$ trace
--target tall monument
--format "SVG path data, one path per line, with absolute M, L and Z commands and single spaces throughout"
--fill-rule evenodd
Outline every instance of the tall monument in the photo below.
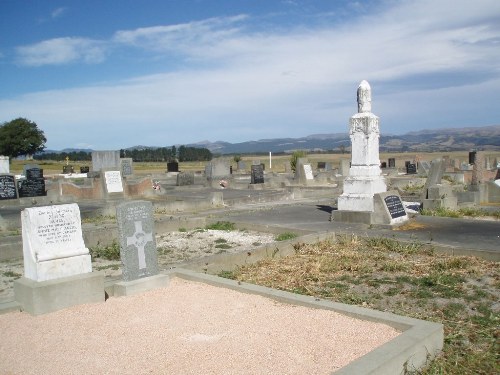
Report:
M 344 188 L 343 193 L 338 199 L 338 211 L 353 211 L 374 212 L 374 195 L 378 193 L 386 192 L 387 189 L 385 181 L 380 168 L 379 151 L 379 118 L 371 112 L 371 88 L 368 82 L 364 80 L 360 84 L 357 91 L 357 96 L 358 112 L 350 118 L 350 136 L 352 148 L 351 164 L 348 177 L 344 180 Z

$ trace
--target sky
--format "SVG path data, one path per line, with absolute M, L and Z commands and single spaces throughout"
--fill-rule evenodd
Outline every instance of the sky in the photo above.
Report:
M 361 80 L 368 80 L 372 89 L 372 112 L 380 117 L 380 134 L 399 134 L 426 129 L 500 125 L 500 0 L 490 0 L 140 0 L 0 0 L 0 124 L 22 117 L 35 122 L 47 138 L 46 149 L 84 148 L 112 150 L 140 145 L 164 147 L 190 144 L 205 140 L 236 143 L 254 140 L 348 132 L 349 117 L 357 112 L 356 91 Z

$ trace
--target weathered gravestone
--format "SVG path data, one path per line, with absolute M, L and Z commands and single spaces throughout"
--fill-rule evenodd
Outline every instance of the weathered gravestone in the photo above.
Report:
M 409 174 L 416 174 L 417 172 L 417 165 L 413 163 L 408 163 L 406 166 L 406 173 Z
M 14 288 L 17 301 L 21 303 L 24 310 L 36 315 L 56 310 L 76 304 L 103 301 L 104 297 L 104 273 L 92 273 L 91 257 L 88 250 L 85 246 L 82 235 L 80 213 L 78 205 L 74 203 L 61 205 L 26 208 L 21 212 L 24 267 L 24 277 L 15 281 Z
M 229 178 L 231 174 L 229 165 L 224 161 L 222 160 L 216 160 L 211 162 L 206 166 L 205 171 L 207 179 L 212 180 L 214 180 L 224 178 Z
M 264 171 L 261 164 L 257 165 L 252 165 L 251 168 L 251 184 L 260 184 L 264 183 Z
M 195 181 L 194 174 L 195 173 L 189 172 L 181 172 L 177 174 L 177 180 L 176 185 L 179 186 L 183 186 L 194 185 L 194 179 Z
M 120 170 L 120 151 L 94 151 L 91 153 L 92 159 L 92 172 L 98 172 L 104 169 L 111 170 Z
M 179 163 L 177 162 L 168 162 L 167 165 L 167 172 L 179 172 Z
M 116 209 L 120 244 L 120 252 L 123 268 L 123 278 L 124 282 L 115 285 L 115 294 L 122 295 L 127 295 L 165 285 L 168 279 L 165 275 L 159 275 L 155 233 L 152 203 L 147 201 L 133 201 L 119 204 Z
M 6 174 L 10 173 L 9 157 L 5 156 L 0 156 L 0 174 Z
M 104 171 L 105 183 L 107 193 L 123 193 L 123 187 L 121 175 L 120 171 L 106 171 L 105 173 Z
M 18 190 L 19 198 L 31 197 L 46 196 L 45 184 L 45 180 L 43 176 L 43 169 L 38 168 L 37 166 L 33 166 L 33 167 L 25 169 L 25 179 L 18 180 Z
M 339 171 L 342 176 L 348 176 L 351 163 L 350 160 L 346 159 L 341 159 L 340 162 L 340 171 Z
M 378 193 L 374 195 L 374 211 L 372 214 L 371 223 L 376 224 L 397 225 L 405 223 L 409 219 L 406 211 L 398 193 L 394 191 L 387 191 L 389 192 Z
M 122 176 L 128 176 L 133 175 L 133 159 L 131 158 L 120 158 L 120 170 L 122 174 Z
M 469 152 L 469 164 L 475 164 L 476 158 L 476 151 L 473 151 Z
M 395 168 L 396 166 L 395 158 L 389 158 L 388 161 L 388 167 L 391 168 Z
M 326 168 L 326 162 L 317 162 L 317 169 L 320 170 L 325 170 Z
M 418 161 L 417 164 L 417 170 L 418 174 L 422 176 L 426 176 L 429 174 L 431 167 L 431 163 L 430 163 L 427 161 Z
M 89 173 L 89 169 L 90 170 L 88 166 L 83 166 L 81 167 L 80 168 L 80 173 Z
M 17 199 L 18 197 L 16 186 L 15 176 L 11 174 L 0 174 L 0 200 Z

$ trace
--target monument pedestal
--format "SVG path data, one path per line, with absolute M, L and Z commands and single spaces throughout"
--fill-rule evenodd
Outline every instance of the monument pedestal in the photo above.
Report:
M 166 275 L 160 274 L 152 276 L 143 278 L 130 281 L 125 281 L 119 282 L 114 285 L 114 296 L 118 297 L 132 295 L 167 286 L 169 282 L 169 277 Z
M 104 287 L 104 271 L 99 271 L 45 281 L 36 281 L 23 277 L 14 282 L 14 289 L 15 299 L 21 306 L 23 310 L 33 315 L 39 315 L 49 313 L 79 304 L 104 302 L 105 298 Z

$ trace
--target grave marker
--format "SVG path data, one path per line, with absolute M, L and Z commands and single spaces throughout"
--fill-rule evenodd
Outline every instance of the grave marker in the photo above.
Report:
M 168 162 L 167 165 L 167 172 L 179 172 L 179 163 L 177 162 Z
M 104 171 L 105 179 L 106 191 L 109 193 L 122 193 L 123 191 L 123 187 L 122 182 L 121 175 L 120 171 L 106 171 L 105 173 Z
M 5 156 L 0 156 L 0 174 L 6 174 L 10 173 L 9 157 Z
M 31 197 L 46 196 L 45 184 L 45 180 L 43 176 L 43 169 L 40 169 L 38 166 L 34 165 L 29 168 L 26 168 L 24 172 L 26 179 L 19 180 L 17 181 L 19 198 Z
M 131 281 L 158 274 L 158 268 L 156 244 L 154 224 L 152 203 L 147 201 L 124 202 L 116 207 L 117 218 L 120 241 L 120 253 L 123 266 L 123 281 Z
M 311 165 L 309 164 L 303 164 L 304 173 L 306 180 L 314 180 L 314 177 Z
M 388 161 L 388 167 L 391 168 L 395 168 L 396 166 L 395 158 L 389 158 Z
M 251 168 L 251 184 L 260 184 L 264 183 L 264 171 L 261 164 L 257 165 L 252 165 Z
M 0 200 L 17 199 L 18 197 L 16 186 L 15 176 L 11 174 L 0 174 Z
M 91 155 L 92 157 L 92 172 L 98 172 L 103 169 L 114 170 L 120 170 L 120 151 L 93 151 Z
M 416 164 L 412 163 L 408 163 L 406 166 L 406 173 L 409 174 L 416 174 L 417 172 L 417 168 Z
M 181 172 L 177 174 L 177 181 L 176 185 L 179 186 L 183 186 L 194 185 L 194 173 L 190 172 Z
M 131 158 L 121 158 L 120 161 L 120 170 L 122 174 L 122 176 L 128 176 L 133 175 L 133 159 Z

